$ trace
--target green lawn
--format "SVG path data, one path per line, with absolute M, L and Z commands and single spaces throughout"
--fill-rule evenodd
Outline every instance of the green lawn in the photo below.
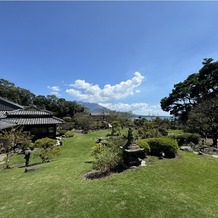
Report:
M 24 173 L 24 168 L 14 168 L 10 170 L 3 170 L 2 164 L 0 171 L 0 216 L 6 218 L 23 218 L 28 217 L 35 218 L 56 218 L 60 217 L 67 218 L 71 218 L 76 217 L 81 218 L 85 217 L 102 218 L 110 217 L 114 218 L 119 217 L 147 218 L 158 217 L 184 217 L 191 218 L 218 217 L 218 159 L 212 158 L 208 156 L 200 156 L 190 153 L 180 153 L 176 159 L 169 159 L 159 160 L 151 157 L 148 166 L 126 171 L 122 173 L 112 175 L 106 178 L 88 181 L 84 179 L 84 173 L 91 171 L 92 165 L 88 161 L 93 160 L 90 155 L 91 147 L 95 142 L 96 137 L 105 135 L 110 132 L 102 131 L 85 135 L 77 135 L 71 139 L 65 139 L 64 145 L 61 149 L 61 155 L 49 163 L 41 165 L 43 168 L 39 171 Z M 22 162 L 24 157 L 14 158 L 14 163 Z M 35 163 L 40 160 L 35 159 L 30 163 Z

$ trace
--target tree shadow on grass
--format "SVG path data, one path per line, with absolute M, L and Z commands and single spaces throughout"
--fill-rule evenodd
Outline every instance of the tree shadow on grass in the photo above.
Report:
M 45 164 L 45 163 L 40 162 L 36 162 L 37 163 L 28 164 L 30 165 L 26 166 L 25 163 L 15 165 L 14 168 L 19 168 L 32 167 L 33 166 Z
M 92 171 L 85 174 L 84 176 L 85 180 L 91 180 L 104 178 L 114 174 L 121 173 L 126 170 L 132 168 L 123 163 L 119 163 L 115 168 L 109 171 L 92 170 Z M 85 163 L 93 163 L 93 161 L 85 161 Z

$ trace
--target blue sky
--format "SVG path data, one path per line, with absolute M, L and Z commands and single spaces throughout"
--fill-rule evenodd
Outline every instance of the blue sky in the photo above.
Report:
M 45 95 L 54 94 L 69 100 L 79 100 L 99 103 L 112 109 L 122 111 L 129 111 L 143 115 L 167 115 L 160 109 L 160 100 L 171 92 L 174 84 L 183 81 L 189 75 L 198 71 L 202 66 L 203 58 L 211 57 L 218 61 L 218 30 L 217 26 L 218 16 L 218 2 L 180 2 L 168 1 L 164 2 L 132 1 L 121 2 L 111 1 L 105 2 L 101 1 L 81 2 L 68 1 L 66 2 L 0 2 L 0 77 L 14 83 L 18 86 L 29 90 L 37 95 Z

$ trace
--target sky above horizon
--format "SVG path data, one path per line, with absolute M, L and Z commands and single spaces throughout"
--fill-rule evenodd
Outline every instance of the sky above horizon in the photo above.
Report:
M 110 1 L 106 2 L 96 1 L 36 2 L 22 2 L 0 2 L 0 78 L 8 80 L 18 86 L 29 90 L 36 95 L 52 95 L 72 101 L 81 101 L 97 103 L 110 109 L 120 111 L 131 111 L 135 114 L 146 115 L 169 115 L 162 111 L 160 105 L 160 100 L 168 95 L 173 90 L 173 85 L 186 79 L 188 75 L 199 72 L 204 58 L 213 58 L 216 62 L 218 58 L 218 30 L 217 26 L 218 16 L 218 2 L 159 1 L 155 2 L 147 1 L 126 1 L 122 2 Z

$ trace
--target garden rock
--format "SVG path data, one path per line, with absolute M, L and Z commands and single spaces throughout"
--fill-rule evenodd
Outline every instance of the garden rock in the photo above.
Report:
M 180 150 L 184 151 L 193 152 L 193 150 L 191 146 L 182 146 L 181 145 Z

